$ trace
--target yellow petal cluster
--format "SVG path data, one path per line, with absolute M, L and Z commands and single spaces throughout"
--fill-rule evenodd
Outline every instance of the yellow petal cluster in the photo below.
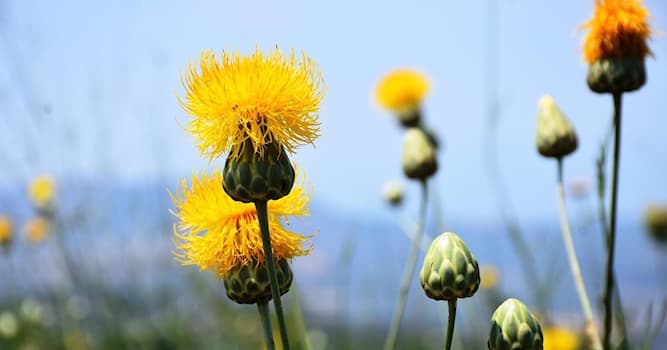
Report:
M 8 217 L 4 215 L 0 216 L 0 246 L 4 245 L 10 242 L 12 238 L 13 230 L 13 225 L 12 220 Z
M 647 21 L 650 16 L 649 11 L 643 7 L 640 0 L 596 0 L 596 6 L 593 18 L 581 27 L 590 29 L 585 39 L 583 50 L 584 59 L 589 63 L 593 63 L 601 59 L 624 58 L 642 58 L 651 53 L 646 42 L 652 31 Z
M 551 327 L 544 329 L 543 334 L 544 339 L 543 346 L 544 350 L 575 350 L 579 348 L 579 340 L 577 335 L 570 330 L 564 328 L 556 327 Z
M 34 205 L 39 208 L 44 208 L 48 207 L 53 204 L 54 199 L 56 190 L 54 181 L 52 177 L 46 175 L 42 175 L 35 178 L 30 184 L 28 188 L 28 194 L 29 198 Z
M 376 99 L 381 106 L 392 111 L 400 111 L 405 109 L 417 107 L 429 92 L 429 83 L 426 77 L 422 74 L 416 71 L 407 69 L 400 69 L 387 74 L 379 83 L 376 90 Z
M 39 243 L 44 240 L 47 236 L 49 231 L 49 221 L 41 217 L 35 217 L 27 221 L 24 228 L 24 232 L 27 239 L 32 243 Z
M 299 61 L 293 49 L 289 56 L 277 48 L 265 54 L 256 48 L 252 55 L 243 56 L 238 53 L 223 52 L 219 60 L 212 51 L 204 51 L 198 61 L 190 64 L 182 79 L 187 95 L 179 100 L 182 108 L 193 117 L 188 121 L 186 128 L 197 140 L 197 147 L 203 156 L 213 159 L 231 149 L 231 157 L 239 157 L 241 144 L 248 139 L 252 140 L 255 152 L 262 156 L 264 144 L 276 141 L 292 153 L 297 146 L 312 143 L 319 135 L 320 128 L 318 120 L 320 105 L 326 91 L 317 63 L 303 52 Z
M 213 270 L 221 279 L 233 268 L 264 261 L 264 252 L 256 210 L 254 204 L 235 201 L 226 194 L 222 186 L 223 177 L 220 171 L 214 171 L 211 175 L 203 174 L 199 177 L 193 174 L 189 188 L 186 179 L 182 179 L 180 188 L 175 193 L 170 193 L 175 209 L 171 211 L 180 221 L 174 228 L 176 245 L 179 251 L 175 253 L 179 261 L 184 265 L 197 265 L 203 270 Z M 280 199 L 268 201 L 269 227 L 274 258 L 280 260 L 309 254 L 312 248 L 303 248 L 309 238 L 298 235 L 287 230 L 288 216 L 305 216 L 310 212 L 307 207 L 311 196 L 305 192 L 302 179 L 291 191 L 288 195 Z

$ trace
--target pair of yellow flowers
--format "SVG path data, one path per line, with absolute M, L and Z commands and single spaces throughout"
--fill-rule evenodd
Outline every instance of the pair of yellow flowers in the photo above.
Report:
M 325 93 L 322 76 L 316 63 L 303 53 L 298 61 L 294 50 L 288 56 L 276 48 L 265 54 L 257 49 L 249 56 L 224 52 L 219 60 L 210 50 L 203 53 L 199 62 L 189 65 L 183 80 L 187 95 L 179 103 L 191 117 L 185 129 L 195 137 L 201 155 L 212 160 L 230 151 L 229 157 L 238 158 L 245 142 L 250 140 L 257 157 L 263 157 L 262 151 L 268 142 L 276 142 L 292 153 L 298 146 L 314 142 L 320 131 L 318 118 L 320 105 Z M 190 187 L 185 179 L 172 198 L 175 208 L 172 213 L 180 220 L 175 230 L 181 263 L 198 265 L 203 269 L 212 269 L 222 278 L 233 268 L 263 261 L 263 248 L 254 204 L 233 201 L 223 190 L 221 171 L 215 171 L 210 175 L 192 176 Z M 652 32 L 647 22 L 649 14 L 638 0 L 597 0 L 593 19 L 584 25 L 589 31 L 584 44 L 584 59 L 591 64 L 602 59 L 631 57 L 642 59 L 650 53 L 646 42 Z M 286 217 L 308 215 L 309 191 L 303 189 L 304 179 L 285 197 L 268 203 L 271 239 L 276 259 L 289 259 L 309 253 L 310 248 L 303 248 L 308 239 L 285 229 Z M 428 81 L 421 75 L 412 71 L 397 71 L 383 78 L 377 89 L 377 100 L 386 109 L 398 110 L 419 104 L 428 92 Z

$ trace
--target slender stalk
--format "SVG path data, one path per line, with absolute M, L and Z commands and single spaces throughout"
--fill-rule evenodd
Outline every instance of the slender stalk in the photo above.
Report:
M 457 297 L 452 300 L 448 300 L 448 318 L 447 333 L 445 350 L 450 350 L 452 342 L 453 336 L 453 332 L 455 323 L 457 306 Z
M 616 235 L 617 209 L 618 177 L 618 172 L 620 160 L 621 119 L 622 93 L 618 92 L 613 92 L 614 114 L 614 148 L 612 170 L 612 182 L 610 212 L 610 224 L 608 250 L 605 279 L 605 283 L 604 304 L 605 308 L 604 325 L 604 338 L 603 342 L 605 350 L 611 350 L 610 339 L 612 324 L 612 296 L 614 283 L 614 268 L 613 270 Z
M 268 216 L 267 201 L 259 201 L 255 203 L 263 243 L 264 255 L 264 260 L 266 264 L 270 282 L 272 295 L 278 321 L 282 344 L 282 348 L 285 350 L 290 350 L 288 335 L 282 305 L 275 264 L 272 251 L 268 220 Z
M 415 235 L 413 238 L 411 247 L 408 256 L 402 278 L 399 291 L 399 295 L 392 319 L 389 331 L 383 349 L 386 350 L 394 350 L 396 341 L 410 286 L 416 266 L 419 250 L 421 244 L 427 204 L 427 180 L 421 180 L 422 194 L 422 199 L 420 205 L 419 217 Z
M 266 347 L 267 350 L 275 350 L 275 346 L 274 342 L 273 337 L 271 322 L 268 305 L 265 301 L 260 303 L 257 303 L 258 311 L 260 315 Z
M 560 215 L 560 221 L 565 248 L 568 256 L 568 260 L 584 315 L 586 320 L 586 331 L 589 337 L 593 349 L 598 350 L 602 349 L 598 332 L 594 320 L 593 313 L 583 280 L 578 260 L 572 238 L 570 228 L 565 202 L 565 195 L 563 185 L 563 163 L 562 158 L 559 158 L 557 163 L 558 165 L 558 199 Z

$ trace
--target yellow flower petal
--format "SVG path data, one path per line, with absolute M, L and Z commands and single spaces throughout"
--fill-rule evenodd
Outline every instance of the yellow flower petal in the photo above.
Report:
M 34 217 L 28 221 L 25 225 L 24 230 L 26 237 L 31 243 L 38 243 L 42 241 L 48 236 L 50 226 L 49 221 L 41 217 Z
M 579 340 L 577 335 L 570 330 L 564 328 L 556 327 L 552 327 L 544 329 L 543 334 L 544 339 L 543 344 L 544 350 L 574 350 L 578 349 L 579 344 Z
M 292 153 L 297 146 L 313 142 L 319 135 L 319 108 L 325 93 L 323 80 L 317 64 L 303 52 L 298 62 L 294 50 L 288 56 L 276 48 L 265 54 L 256 48 L 252 55 L 242 56 L 238 53 L 223 52 L 219 61 L 211 51 L 204 51 L 199 61 L 190 64 L 182 80 L 186 91 L 185 99 L 179 99 L 182 108 L 192 116 L 185 128 L 198 140 L 197 147 L 203 155 L 212 159 L 231 149 L 233 157 L 239 157 L 241 144 L 250 137 L 255 150 L 261 157 L 264 145 L 275 140 Z
M 422 101 L 429 91 L 429 82 L 423 74 L 412 70 L 404 69 L 400 69 L 387 74 L 378 84 L 376 92 L 376 97 L 379 104 L 383 107 L 392 111 L 398 111 L 409 108 L 414 108 Z
M 584 41 L 583 53 L 585 60 L 589 63 L 593 63 L 601 59 L 620 58 L 643 58 L 650 53 L 647 42 L 652 30 L 647 21 L 650 16 L 649 11 L 643 7 L 640 0 L 597 0 L 593 18 L 581 27 L 590 29 Z
M 46 175 L 42 175 L 34 179 L 29 186 L 28 190 L 28 194 L 29 198 L 34 205 L 39 208 L 44 208 L 48 207 L 53 204 L 54 199 L 56 190 L 54 181 L 51 177 Z
M 256 211 L 254 204 L 234 201 L 225 192 L 222 186 L 222 175 L 220 171 L 215 171 L 210 175 L 192 176 L 189 188 L 186 179 L 182 179 L 180 188 L 174 194 L 170 193 L 175 208 L 172 212 L 180 221 L 174 228 L 176 246 L 180 252 L 176 253 L 178 260 L 185 265 L 197 265 L 203 270 L 213 269 L 219 277 L 224 277 L 232 268 L 264 261 L 263 246 Z M 303 178 L 300 183 L 296 184 L 289 194 L 281 199 L 268 201 L 269 226 L 273 251 L 275 259 L 290 259 L 296 256 L 303 256 L 310 253 L 311 248 L 304 248 L 304 244 L 308 241 L 307 237 L 300 236 L 287 230 L 288 216 L 306 216 L 309 211 L 307 206 L 311 197 L 303 191 Z
M 10 242 L 12 238 L 13 230 L 13 224 L 10 218 L 6 216 L 0 216 L 0 245 L 4 245 Z

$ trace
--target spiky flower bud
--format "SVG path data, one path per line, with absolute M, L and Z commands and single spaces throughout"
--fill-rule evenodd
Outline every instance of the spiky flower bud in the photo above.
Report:
M 587 76 L 587 83 L 590 89 L 597 93 L 615 93 L 635 91 L 642 87 L 646 81 L 646 74 L 644 58 L 623 58 L 621 59 L 602 59 L 590 64 Z
M 224 284 L 227 292 L 227 296 L 232 300 L 240 304 L 244 304 L 265 303 L 272 299 L 269 276 L 265 265 L 261 264 L 248 264 L 231 270 L 224 278 Z M 278 283 L 281 295 L 286 293 L 289 289 L 293 279 L 293 275 L 290 266 L 286 260 L 276 260 L 276 271 Z
M 480 274 L 477 261 L 465 244 L 455 233 L 446 232 L 435 238 L 426 254 L 420 274 L 421 285 L 428 297 L 437 300 L 452 300 L 456 298 L 465 298 L 474 295 L 480 284 Z
M 404 190 L 402 185 L 399 181 L 395 180 L 389 180 L 383 185 L 382 192 L 384 198 L 389 205 L 394 206 L 398 206 L 402 203 L 404 196 Z
M 295 177 L 295 172 L 284 148 L 276 142 L 267 143 L 262 155 L 255 153 L 251 140 L 246 140 L 241 146 L 240 156 L 236 158 L 231 156 L 234 152 L 230 153 L 225 163 L 223 175 L 223 187 L 226 193 L 233 199 L 244 203 L 273 200 L 281 198 L 289 193 L 293 185 Z
M 645 226 L 652 237 L 658 242 L 667 243 L 667 205 L 661 204 L 650 204 L 646 209 L 644 215 L 644 222 Z
M 424 180 L 433 175 L 437 170 L 437 156 L 435 147 L 424 131 L 418 128 L 410 128 L 405 132 L 402 157 L 402 165 L 404 173 L 408 178 L 415 179 Z
M 571 123 L 560 110 L 551 96 L 545 95 L 540 99 L 538 107 L 538 116 L 536 138 L 536 143 L 539 153 L 546 157 L 561 158 L 575 151 L 578 144 L 577 136 Z
M 497 308 L 492 316 L 490 333 L 487 345 L 489 350 L 543 350 L 543 335 L 540 323 L 536 319 L 522 302 L 513 298 L 509 298 Z

